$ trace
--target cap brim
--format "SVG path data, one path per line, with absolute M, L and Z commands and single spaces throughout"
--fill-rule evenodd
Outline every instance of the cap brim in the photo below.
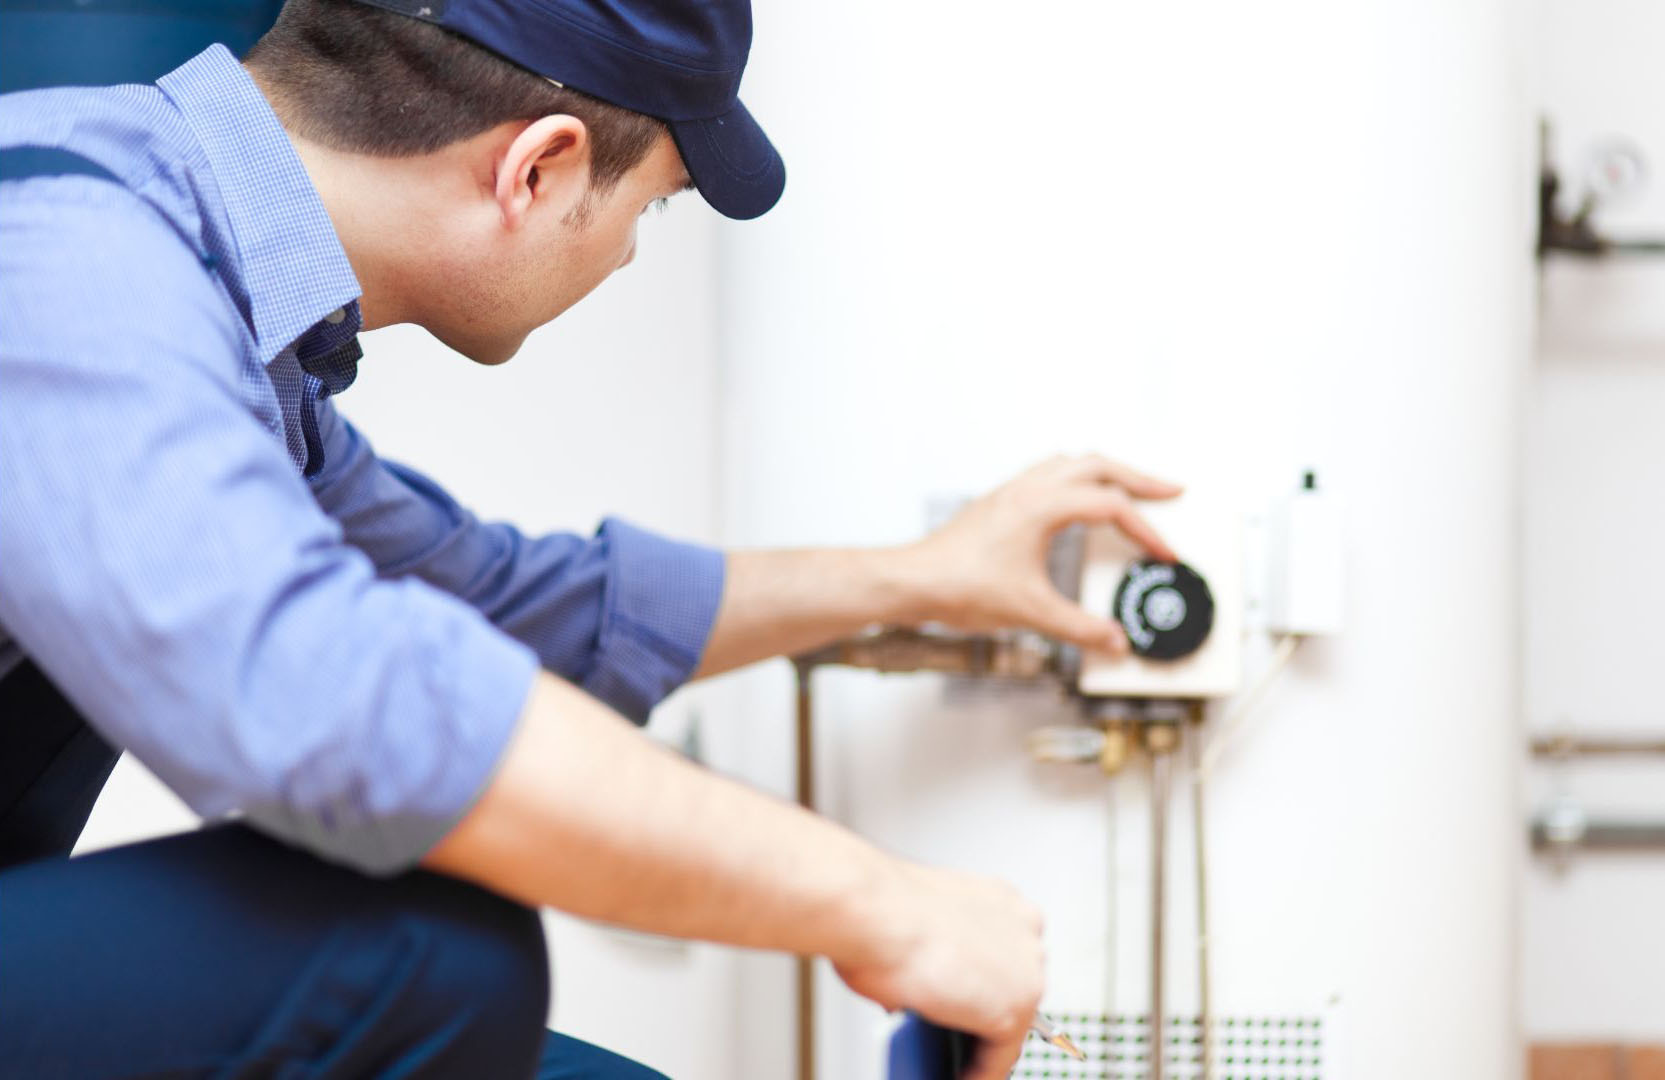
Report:
M 736 101 L 732 110 L 716 118 L 670 122 L 669 127 L 693 183 L 704 199 L 718 212 L 730 218 L 744 220 L 760 216 L 774 206 L 784 190 L 785 172 L 783 160 L 743 104 Z

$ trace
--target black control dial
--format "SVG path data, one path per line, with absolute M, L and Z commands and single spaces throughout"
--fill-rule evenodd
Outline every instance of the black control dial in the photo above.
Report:
M 1151 659 L 1174 660 L 1194 653 L 1207 639 L 1214 621 L 1214 600 L 1205 579 L 1186 564 L 1139 560 L 1130 564 L 1115 594 L 1112 614 L 1122 625 L 1134 653 Z

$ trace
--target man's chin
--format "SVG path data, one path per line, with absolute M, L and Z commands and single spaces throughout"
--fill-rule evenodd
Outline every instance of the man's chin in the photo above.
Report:
M 446 345 L 475 363 L 486 366 L 496 366 L 506 362 L 516 355 L 523 344 L 526 335 L 520 335 L 510 339 L 485 340 L 472 338 L 466 339 L 454 339 L 441 335 L 435 335 Z

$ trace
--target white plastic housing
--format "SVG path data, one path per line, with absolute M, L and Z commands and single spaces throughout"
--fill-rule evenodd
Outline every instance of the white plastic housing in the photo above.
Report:
M 1186 563 L 1206 579 L 1215 603 L 1214 625 L 1205 643 L 1188 657 L 1169 661 L 1084 653 L 1078 685 L 1082 694 L 1098 697 L 1210 698 L 1234 694 L 1241 686 L 1244 600 L 1242 524 L 1239 514 L 1220 504 L 1189 496 L 1173 501 L 1143 503 L 1139 509 Z M 1096 527 L 1088 531 L 1080 600 L 1094 614 L 1110 616 L 1115 594 L 1129 564 L 1144 554 L 1138 547 L 1110 527 Z
M 1279 634 L 1328 635 L 1341 632 L 1344 614 L 1344 545 L 1342 511 L 1336 499 L 1322 490 L 1303 488 L 1278 501 L 1268 520 L 1267 553 L 1268 562 L 1267 629 Z

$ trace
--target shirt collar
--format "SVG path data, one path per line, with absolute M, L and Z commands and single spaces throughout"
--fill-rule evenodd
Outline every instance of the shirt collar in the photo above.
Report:
M 325 209 L 288 136 L 260 90 L 229 51 L 216 44 L 157 82 L 197 137 L 217 182 L 236 249 L 237 272 L 249 297 L 252 330 L 264 365 L 328 315 L 340 311 L 351 324 L 345 332 L 357 332 L 361 289 Z

